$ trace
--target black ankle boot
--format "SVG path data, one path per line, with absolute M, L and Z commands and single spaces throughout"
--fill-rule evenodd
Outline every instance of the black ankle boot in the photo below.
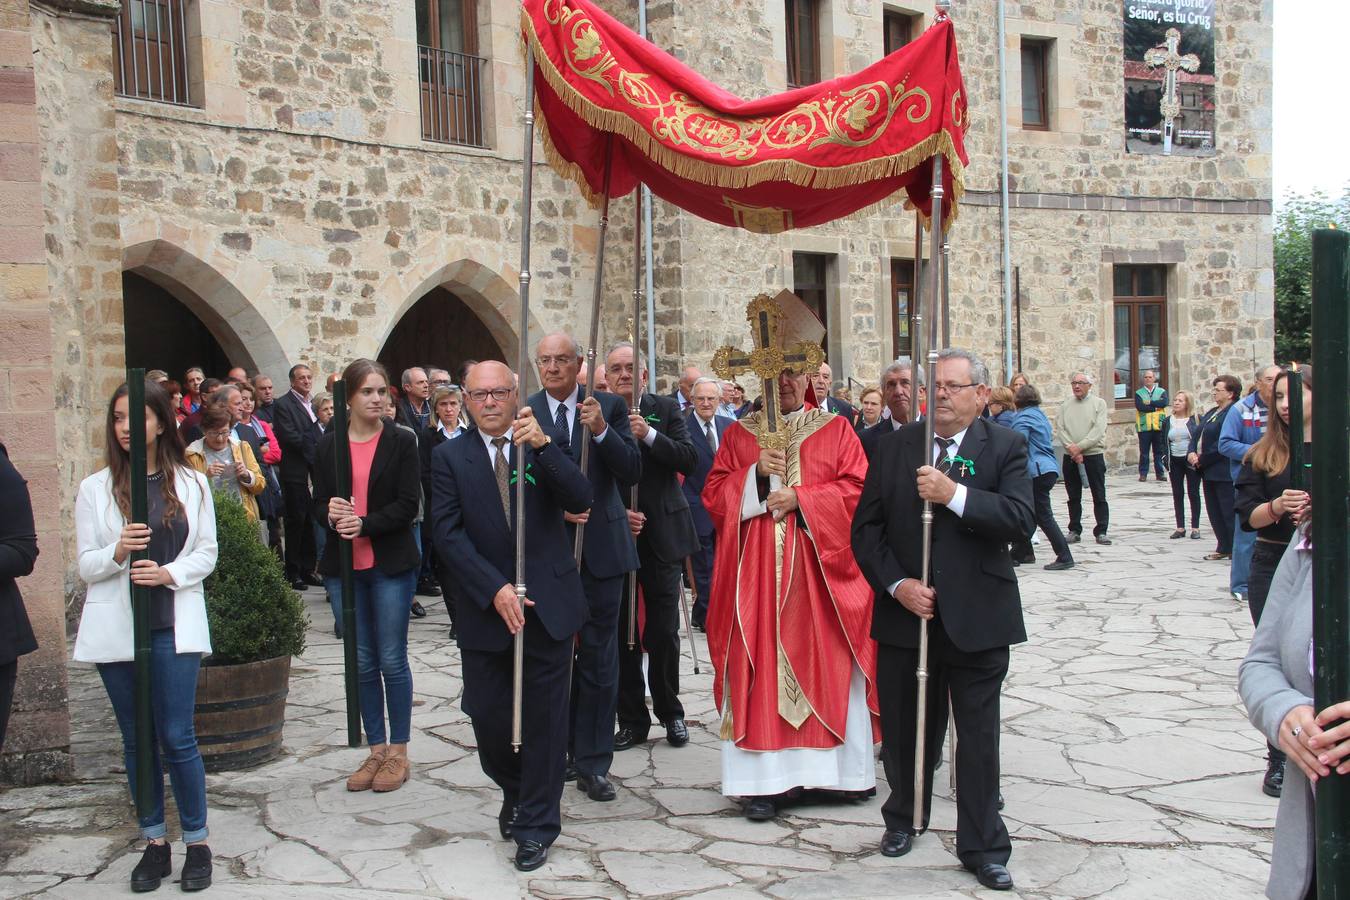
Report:
M 186 892 L 203 890 L 211 885 L 212 875 L 212 856 L 209 847 L 204 844 L 195 844 L 187 846 L 186 857 L 181 874 L 181 889 Z
M 1282 792 L 1285 770 L 1285 761 L 1283 757 L 1277 758 L 1272 755 L 1268 757 L 1268 764 L 1262 787 L 1263 792 L 1270 797 L 1279 798 Z
M 133 892 L 146 892 L 158 889 L 163 879 L 171 875 L 171 851 L 168 843 L 160 844 L 150 843 L 146 847 L 140 860 L 131 873 L 130 885 Z

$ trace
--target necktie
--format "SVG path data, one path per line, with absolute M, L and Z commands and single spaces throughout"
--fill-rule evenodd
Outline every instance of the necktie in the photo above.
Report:
M 948 452 L 951 447 L 955 443 L 954 439 L 946 438 L 935 436 L 935 441 L 940 448 L 935 463 L 935 467 L 944 474 L 950 471 L 952 463 Z
M 717 451 L 717 442 L 712 422 L 710 421 L 705 423 L 705 431 L 708 443 L 714 453 Z
M 496 456 L 494 464 L 494 472 L 503 509 L 509 524 L 511 511 L 510 500 L 509 469 L 505 447 L 508 439 L 504 436 L 492 438 L 492 443 L 496 451 Z
M 570 429 L 567 414 L 567 407 L 566 403 L 559 403 L 555 418 L 555 439 L 560 449 L 566 452 L 570 449 Z

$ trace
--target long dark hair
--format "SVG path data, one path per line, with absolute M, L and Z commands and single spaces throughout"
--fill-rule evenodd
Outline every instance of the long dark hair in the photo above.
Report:
M 1286 369 L 1276 376 L 1271 394 L 1272 400 L 1268 413 L 1266 433 L 1245 454 L 1243 462 L 1250 464 L 1252 468 L 1271 477 L 1278 475 L 1289 465 L 1291 439 L 1289 427 L 1278 414 L 1275 408 L 1274 395 L 1282 380 L 1287 383 L 1289 373 Z M 1313 373 L 1311 365 L 1301 365 L 1299 369 L 1304 387 L 1313 393 Z M 1302 434 L 1297 439 L 1302 441 Z
M 186 466 L 185 447 L 177 429 L 176 419 L 169 396 L 161 387 L 148 382 L 145 386 L 145 404 L 147 411 L 153 414 L 164 430 L 156 441 L 156 458 L 159 470 L 164 476 L 160 484 L 164 500 L 164 517 L 163 524 L 167 525 L 182 512 L 183 506 L 175 491 L 175 477 L 178 469 Z M 110 471 L 113 497 L 125 520 L 131 523 L 130 490 L 130 454 L 123 450 L 117 438 L 115 420 L 116 401 L 129 395 L 128 385 L 124 383 L 117 388 L 109 402 L 106 417 L 105 440 L 105 460 Z

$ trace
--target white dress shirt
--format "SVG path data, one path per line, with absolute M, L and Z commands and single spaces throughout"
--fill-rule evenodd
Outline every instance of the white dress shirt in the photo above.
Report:
M 558 400 L 545 391 L 545 396 L 549 406 L 549 418 L 547 423 L 541 423 L 547 433 L 551 434 L 557 419 L 557 412 L 560 405 L 566 404 L 566 417 L 569 440 L 571 433 L 575 428 L 577 408 L 579 401 L 579 386 L 574 386 L 570 395 L 564 400 Z M 597 435 L 593 435 L 592 439 L 597 443 L 606 437 L 608 433 L 608 426 Z
M 499 451 L 493 444 L 495 438 L 483 431 L 478 431 L 488 452 L 489 462 L 495 478 L 495 465 L 498 452 L 504 455 L 508 466 L 510 465 L 510 452 L 512 445 L 511 441 L 513 433 L 513 428 L 509 428 L 504 434 L 496 437 L 506 437 L 506 442 Z
M 708 441 L 713 452 L 715 454 L 719 446 L 715 417 L 706 421 L 699 417 L 696 412 L 695 419 L 697 420 L 699 429 Z
M 959 517 L 963 516 L 967 493 L 966 485 L 957 482 L 955 492 L 946 505 L 949 509 Z M 946 456 L 949 460 L 959 454 L 959 449 L 969 427 L 952 436 L 953 443 L 947 448 Z M 932 466 L 938 463 L 938 456 L 941 446 L 937 441 L 936 433 L 929 454 Z M 893 596 L 900 585 L 907 579 L 903 578 L 889 586 L 888 593 Z

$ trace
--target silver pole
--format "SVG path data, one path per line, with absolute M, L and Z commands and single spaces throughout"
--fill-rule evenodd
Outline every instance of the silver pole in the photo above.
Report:
M 1008 174 L 1008 126 L 1005 114 L 999 116 L 1000 128 L 1000 207 L 1002 284 L 1005 328 L 1004 341 L 1004 383 L 1010 381 L 1013 373 L 1012 324 L 1013 296 L 1011 284 L 1011 252 Z M 1007 110 L 1007 90 L 1005 69 L 1006 9 L 1004 0 L 998 0 L 997 9 L 998 87 L 1000 110 Z
M 655 321 L 653 235 L 653 208 L 651 191 L 644 183 L 641 187 L 642 209 L 642 226 L 644 237 L 645 280 L 647 335 L 646 339 L 648 364 L 653 387 L 657 374 Z M 638 0 L 638 33 L 642 38 L 647 38 L 647 0 Z
M 949 256 L 950 244 L 944 234 L 941 249 L 941 310 L 942 346 L 951 346 L 950 323 L 949 276 Z
M 945 193 L 943 182 L 944 158 L 939 154 L 933 158 L 933 174 L 930 248 L 932 279 L 929 295 L 932 299 L 925 344 L 928 362 L 927 377 L 934 378 L 938 351 L 938 325 L 941 318 L 940 309 L 942 254 L 942 204 Z M 923 819 L 926 775 L 925 766 L 929 633 L 927 620 L 921 618 L 916 676 L 917 686 L 913 823 L 916 833 L 923 831 Z M 921 583 L 925 588 L 931 585 L 932 528 L 934 515 L 931 501 L 925 501 L 922 514 L 922 544 Z M 934 421 L 930 402 L 930 414 L 924 417 L 925 460 L 931 459 L 934 440 Z
M 923 241 L 922 213 L 916 209 L 915 214 L 915 243 L 912 286 L 912 329 L 910 333 L 910 356 L 912 364 L 911 377 L 910 422 L 918 422 L 920 407 L 918 369 L 923 362 L 918 350 L 920 338 L 923 333 L 923 317 L 920 303 L 922 279 Z
M 631 341 L 633 348 L 632 400 L 629 414 L 640 416 L 641 376 L 641 357 L 639 351 L 639 318 L 643 302 L 642 252 L 643 244 L 640 217 L 640 197 L 635 193 L 634 220 L 634 288 L 632 293 L 633 309 L 631 328 Z M 637 643 L 637 572 L 631 572 L 628 579 L 627 618 L 627 648 L 632 651 Z M 629 510 L 638 512 L 638 486 L 636 482 L 630 489 Z
M 527 77 L 524 104 L 523 171 L 521 248 L 519 284 L 521 307 L 519 324 L 518 377 L 524 383 L 528 364 L 528 345 L 531 228 L 532 214 L 532 179 L 534 124 L 534 69 L 533 52 L 528 50 L 526 60 Z M 526 596 L 525 571 L 526 536 L 525 527 L 525 447 L 517 450 L 515 537 L 515 588 L 520 614 L 524 617 Z M 523 703 L 524 625 L 514 636 L 512 703 L 512 749 L 518 753 L 521 746 Z
M 687 593 L 682 578 L 681 583 L 681 601 L 684 624 L 693 663 L 693 671 L 695 675 L 700 673 L 699 657 L 691 623 L 690 606 Z M 694 578 L 690 559 L 686 556 L 685 563 L 685 573 L 687 574 L 689 583 L 693 588 L 696 603 L 698 598 L 697 589 L 697 583 Z

